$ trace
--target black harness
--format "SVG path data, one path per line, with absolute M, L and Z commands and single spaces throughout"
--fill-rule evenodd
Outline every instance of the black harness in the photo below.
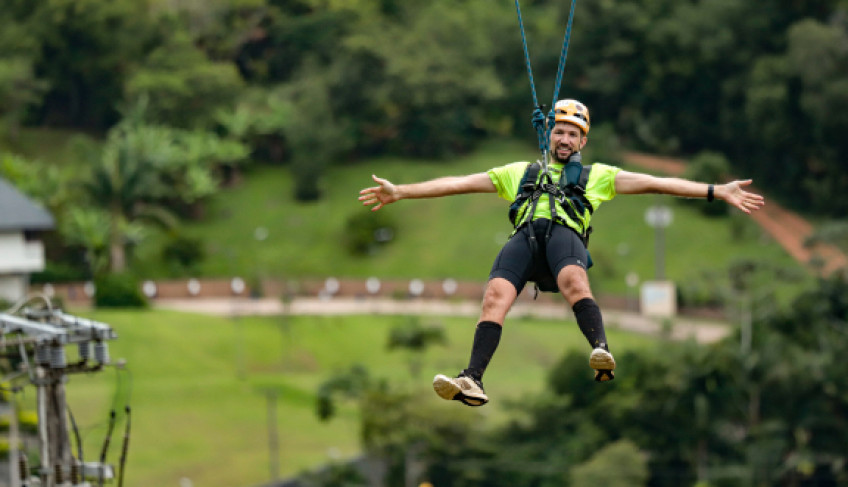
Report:
M 586 186 L 593 166 L 581 165 L 581 155 L 573 154 L 563 169 L 558 182 L 554 183 L 550 172 L 541 172 L 541 164 L 537 162 L 528 165 L 522 178 L 519 183 L 517 195 L 509 209 L 509 217 L 515 228 L 514 235 L 521 231 L 526 231 L 534 260 L 539 248 L 535 232 L 531 223 L 540 198 L 544 194 L 548 194 L 551 217 L 545 233 L 545 244 L 550 239 L 554 222 L 560 223 L 574 230 L 580 237 L 584 245 L 588 247 L 588 240 L 593 228 L 584 224 L 582 217 L 587 209 L 593 215 L 594 207 L 585 196 Z M 553 276 L 545 276 L 535 280 L 537 288 L 547 292 L 554 292 L 558 290 L 554 279 L 549 279 Z M 557 215 L 557 202 L 570 220 L 580 226 L 580 230 L 573 228 L 561 217 Z M 587 267 L 591 267 L 592 262 L 590 257 Z

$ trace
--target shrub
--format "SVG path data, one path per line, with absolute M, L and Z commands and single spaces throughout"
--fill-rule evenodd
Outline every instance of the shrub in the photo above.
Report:
M 203 242 L 199 239 L 177 234 L 170 237 L 162 248 L 161 257 L 169 266 L 176 273 L 193 270 L 204 260 L 205 254 Z
M 349 217 L 344 228 L 343 240 L 346 247 L 351 254 L 361 256 L 372 255 L 378 251 L 380 247 L 387 244 L 393 240 L 396 233 L 397 225 L 385 212 L 357 212 Z
M 83 267 L 75 266 L 67 263 L 47 261 L 43 271 L 31 274 L 30 279 L 30 283 L 54 283 L 65 282 L 84 281 L 88 279 L 89 275 L 88 271 Z
M 95 278 L 96 289 L 94 303 L 97 308 L 115 307 L 127 307 L 142 308 L 148 305 L 147 300 L 142 293 L 138 281 L 134 276 L 124 273 L 119 274 L 108 274 Z

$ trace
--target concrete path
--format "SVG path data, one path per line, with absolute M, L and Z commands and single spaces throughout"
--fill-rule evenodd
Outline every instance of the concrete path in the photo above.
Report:
M 272 298 L 253 299 L 245 298 L 226 299 L 216 298 L 195 298 L 191 299 L 159 299 L 152 302 L 155 308 L 225 316 L 268 315 L 342 315 L 361 314 L 384 315 L 423 315 L 458 316 L 476 319 L 480 309 L 479 303 L 468 301 L 455 302 L 442 300 L 417 299 L 399 300 L 379 298 L 296 298 L 288 303 Z M 602 310 L 608 329 L 619 329 L 653 335 L 668 333 L 671 338 L 680 340 L 694 339 L 702 343 L 711 343 L 719 340 L 730 334 L 731 328 L 726 322 L 678 316 L 670 319 L 647 317 L 638 313 L 619 310 Z M 573 320 L 573 314 L 565 304 L 557 305 L 538 303 L 517 303 L 510 311 L 509 318 L 530 317 L 553 319 Z

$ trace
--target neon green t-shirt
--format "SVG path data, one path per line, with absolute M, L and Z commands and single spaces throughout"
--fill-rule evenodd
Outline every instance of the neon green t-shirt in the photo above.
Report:
M 594 163 L 586 185 L 585 196 L 596 211 L 603 201 L 608 201 L 615 197 L 615 178 L 620 168 L 599 163 Z M 495 186 L 500 197 L 511 202 L 517 198 L 518 186 L 529 163 L 525 162 L 516 162 L 507 165 L 491 169 L 487 173 Z M 563 219 L 567 225 L 580 233 L 582 228 L 588 228 L 592 216 L 588 209 L 582 215 L 578 215 L 583 222 L 574 222 L 558 205 L 557 210 L 557 217 Z M 544 218 L 551 219 L 549 199 L 548 194 L 543 194 L 540 198 L 532 219 Z M 558 163 L 549 164 L 549 170 L 555 183 L 559 180 L 564 164 Z

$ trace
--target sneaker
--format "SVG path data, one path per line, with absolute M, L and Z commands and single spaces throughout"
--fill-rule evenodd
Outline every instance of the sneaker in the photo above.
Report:
M 488 398 L 480 381 L 461 373 L 457 378 L 451 378 L 441 374 L 435 376 L 433 382 L 433 387 L 436 393 L 442 398 L 446 400 L 457 400 L 469 406 L 482 406 L 488 402 Z
M 614 379 L 614 371 L 616 364 L 614 359 L 611 353 L 603 348 L 595 348 L 590 355 L 590 365 L 595 371 L 595 380 L 600 382 L 605 381 L 609 381 Z

